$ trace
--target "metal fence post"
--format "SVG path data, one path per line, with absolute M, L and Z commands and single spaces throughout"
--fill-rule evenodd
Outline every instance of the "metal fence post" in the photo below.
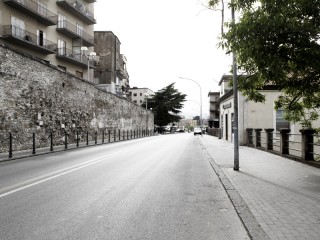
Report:
M 95 131 L 95 146 L 97 143 L 97 131 Z
M 35 140 L 35 133 L 33 133 L 33 138 L 32 136 L 33 142 L 33 149 L 32 154 L 36 154 L 36 150 L 35 143 L 36 145 Z
M 89 145 L 89 132 L 87 130 L 86 137 L 86 144 Z
M 118 138 L 120 142 L 121 138 L 121 134 L 120 136 L 121 132 L 120 134 L 120 129 L 118 129 Z
M 104 143 L 105 139 L 104 141 L 104 136 L 105 132 L 106 131 L 102 130 L 102 143 Z
M 116 139 L 116 130 L 114 128 L 114 135 L 113 133 L 114 141 L 115 143 Z
M 10 131 L 9 136 L 9 158 L 12 158 L 13 154 L 12 139 L 12 134 Z
M 256 136 L 256 147 L 261 147 L 261 133 L 262 129 L 261 128 L 257 128 L 256 130 L 255 128 Z
M 65 148 L 66 150 L 68 148 L 67 143 L 68 145 L 67 140 L 67 131 L 65 131 Z
M 111 137 L 110 134 L 111 136 L 111 131 L 109 129 L 108 131 L 108 140 L 109 144 L 111 140 L 110 137 Z
M 79 147 L 79 133 L 80 132 L 76 131 L 76 146 Z
M 273 150 L 273 133 L 274 129 L 272 128 L 267 128 L 265 129 L 266 135 L 266 150 Z
M 50 134 L 50 151 L 53 151 L 53 129 Z
M 314 153 L 313 155 L 314 147 L 314 138 L 313 134 L 315 134 L 316 130 L 312 129 L 302 129 L 300 130 L 301 136 L 301 150 L 302 154 L 301 156 L 302 160 L 305 160 L 310 161 L 314 160 Z
M 280 129 L 280 153 L 283 154 L 289 154 L 289 135 L 290 129 Z

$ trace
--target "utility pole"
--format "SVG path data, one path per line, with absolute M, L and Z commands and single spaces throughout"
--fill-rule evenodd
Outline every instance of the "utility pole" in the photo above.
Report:
M 234 119 L 233 123 L 234 137 L 234 169 L 235 171 L 239 171 L 239 143 L 238 124 L 238 86 L 237 71 L 236 54 L 233 50 L 232 56 L 233 66 L 233 85 L 234 105 Z M 235 16 L 234 1 L 232 0 L 231 7 L 232 22 L 235 23 Z

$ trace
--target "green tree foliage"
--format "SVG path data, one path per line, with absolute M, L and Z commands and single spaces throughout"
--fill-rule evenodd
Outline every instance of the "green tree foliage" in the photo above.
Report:
M 229 30 L 223 36 L 221 44 L 227 51 L 231 51 L 237 53 L 237 60 L 239 71 L 248 75 L 248 78 L 239 78 L 239 89 L 251 100 L 263 102 L 266 97 L 257 91 L 266 85 L 276 85 L 283 94 L 276 102 L 275 107 L 284 109 L 286 119 L 293 122 L 299 122 L 305 127 L 311 127 L 312 121 L 316 120 L 319 116 L 320 98 L 320 48 L 319 44 L 320 30 L 320 0 L 233 0 L 234 5 L 241 13 L 239 20 L 235 23 L 231 23 L 227 24 Z M 212 1 L 213 4 L 218 1 Z
M 151 98 L 148 98 L 148 104 L 147 102 L 148 110 L 152 108 L 152 112 L 154 113 L 155 124 L 160 126 L 164 126 L 174 122 L 178 122 L 181 118 L 178 114 L 180 113 L 183 106 L 183 104 L 186 100 L 186 95 L 179 92 L 174 87 L 174 83 L 173 83 L 155 93 Z M 145 103 L 143 103 L 141 107 L 145 107 Z

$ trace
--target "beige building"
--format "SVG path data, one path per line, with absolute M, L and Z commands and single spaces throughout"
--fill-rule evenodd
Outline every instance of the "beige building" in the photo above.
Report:
M 220 92 L 211 92 L 211 90 L 208 94 L 209 100 L 209 118 L 208 123 L 210 128 L 219 128 L 219 104 Z
M 123 97 L 129 97 L 129 75 L 127 71 L 127 60 L 125 55 L 121 54 L 120 47 L 121 43 L 117 36 L 111 31 L 94 31 L 95 45 L 95 49 L 96 53 L 100 56 L 99 64 L 95 70 L 95 83 L 98 83 L 97 87 L 106 91 L 117 95 Z
M 131 101 L 139 105 L 140 105 L 147 99 L 145 98 L 150 98 L 150 96 L 154 95 L 154 92 L 148 88 L 140 88 L 134 87 L 130 89 L 130 93 Z
M 68 72 L 78 77 L 93 81 L 93 68 L 95 64 L 94 56 L 89 54 L 94 50 L 94 25 L 96 22 L 94 18 L 94 4 L 95 0 L 4 0 L 0 2 L 0 42 L 5 45 L 17 51 L 21 52 L 52 65 L 57 67 L 61 70 Z

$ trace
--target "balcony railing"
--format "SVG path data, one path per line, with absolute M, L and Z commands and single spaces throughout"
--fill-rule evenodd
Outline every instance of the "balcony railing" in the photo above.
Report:
M 8 39 L 9 40 L 14 43 L 28 47 L 31 49 L 42 52 L 42 53 L 51 54 L 56 52 L 57 50 L 57 44 L 48 40 L 44 38 L 41 38 L 35 34 L 20 28 L 13 25 L 6 25 L 2 26 L 2 38 Z
M 61 32 L 75 39 L 79 38 L 83 40 L 83 45 L 88 46 L 94 46 L 94 37 L 90 35 L 81 29 L 76 26 L 65 20 L 62 20 L 58 22 L 58 24 L 57 31 Z
M 93 3 L 97 1 L 95 0 L 84 0 L 89 3 Z
M 86 23 L 90 25 L 91 24 L 95 24 L 96 22 L 96 20 L 94 18 L 94 14 L 87 9 L 81 2 L 76 0 L 76 1 L 57 0 L 57 4 L 61 7 L 65 8 L 69 12 L 73 14 L 84 21 Z
M 26 13 L 27 14 L 33 17 L 42 23 L 48 26 L 56 25 L 58 19 L 57 15 L 52 12 L 48 10 L 43 6 L 31 0 L 3 0 L 3 2 L 12 7 Z
M 83 67 L 87 67 L 88 65 L 88 61 L 87 57 L 83 56 L 81 53 L 73 51 L 69 49 L 65 48 L 58 48 L 57 57 L 57 58 L 62 59 L 73 64 Z M 94 61 L 89 61 L 89 67 L 91 68 L 95 68 L 94 63 Z

